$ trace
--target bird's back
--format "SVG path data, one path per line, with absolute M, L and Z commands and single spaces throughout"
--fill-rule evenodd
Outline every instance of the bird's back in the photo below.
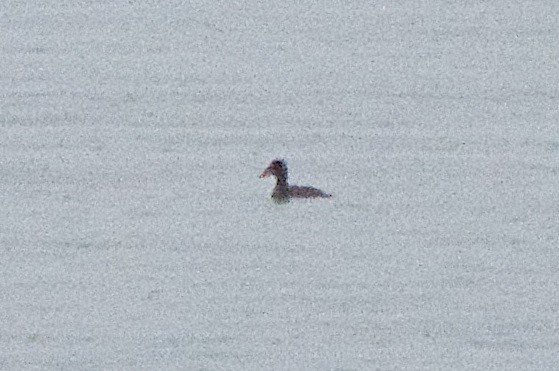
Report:
M 318 197 L 325 198 L 333 196 L 324 192 L 316 188 L 307 186 L 289 186 L 288 194 L 290 197 L 301 198 L 316 198 Z

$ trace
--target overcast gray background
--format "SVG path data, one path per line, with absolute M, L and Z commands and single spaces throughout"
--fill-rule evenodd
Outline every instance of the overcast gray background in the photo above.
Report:
M 555 1 L 329 1 L 292 3 L 253 1 L 7 1 L 0 6 L 0 369 L 287 369 L 295 370 L 436 369 L 555 369 L 559 363 L 559 111 L 559 3 Z M 279 206 L 269 201 L 272 181 L 257 176 L 277 155 L 288 159 L 292 182 L 319 187 L 335 196 L 326 200 L 299 200 Z

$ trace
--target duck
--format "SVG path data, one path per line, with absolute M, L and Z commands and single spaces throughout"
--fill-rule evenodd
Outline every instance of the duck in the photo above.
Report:
M 288 171 L 286 161 L 282 159 L 274 159 L 269 165 L 260 175 L 259 178 L 265 178 L 271 176 L 276 177 L 277 181 L 276 185 L 271 195 L 271 198 L 278 203 L 287 202 L 292 198 L 329 198 L 333 196 L 315 187 L 288 185 Z

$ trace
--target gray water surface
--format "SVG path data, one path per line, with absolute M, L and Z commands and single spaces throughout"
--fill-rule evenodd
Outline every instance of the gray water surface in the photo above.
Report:
M 559 363 L 559 191 L 559 4 L 555 1 L 366 1 L 287 4 L 254 1 L 84 2 L 52 0 L 40 2 L 4 1 L 0 18 L 0 369 L 273 369 L 306 370 L 434 369 L 555 369 Z M 298 200 L 279 206 L 269 200 L 273 182 L 257 176 L 275 156 L 288 159 L 292 183 L 319 187 L 335 196 L 326 200 Z

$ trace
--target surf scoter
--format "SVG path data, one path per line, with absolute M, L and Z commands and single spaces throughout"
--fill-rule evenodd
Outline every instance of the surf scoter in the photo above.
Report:
M 287 201 L 291 198 L 327 198 L 333 196 L 313 187 L 303 186 L 292 186 L 287 183 L 288 173 L 287 166 L 284 160 L 278 159 L 272 161 L 268 167 L 264 170 L 260 176 L 260 178 L 275 176 L 278 180 L 271 196 L 274 201 L 283 202 Z

